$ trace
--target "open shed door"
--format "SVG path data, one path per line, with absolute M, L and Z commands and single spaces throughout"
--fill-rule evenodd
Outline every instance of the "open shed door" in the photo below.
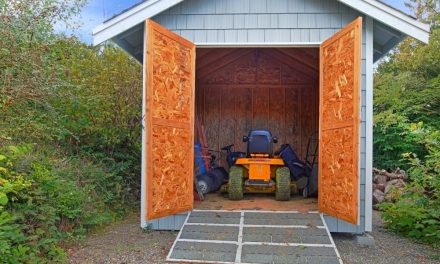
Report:
M 146 24 L 146 72 L 146 157 L 147 220 L 149 220 L 187 211 L 193 209 L 193 192 L 194 134 L 194 105 L 195 83 L 195 45 L 154 22 L 147 19 Z
M 359 133 L 360 119 L 359 114 L 360 92 L 362 29 L 362 18 L 360 17 L 323 43 L 320 48 L 320 99 L 319 170 L 319 191 L 318 206 L 320 211 L 354 224 L 358 224 L 359 160 Z

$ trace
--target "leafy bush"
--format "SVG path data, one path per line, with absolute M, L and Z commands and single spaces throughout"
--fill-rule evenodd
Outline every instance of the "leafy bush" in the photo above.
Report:
M 420 157 L 424 157 L 426 155 L 426 151 L 424 147 L 420 142 L 424 134 L 423 132 L 425 128 L 422 122 L 415 124 L 411 124 L 408 119 L 400 114 L 395 113 L 391 110 L 388 110 L 375 115 L 373 132 L 374 130 L 374 166 L 380 168 L 393 170 L 396 166 L 407 170 L 410 166 L 407 161 L 403 159 L 403 154 L 411 152 L 414 153 Z
M 382 216 L 386 222 L 386 226 L 390 229 L 406 236 L 420 240 L 420 241 L 429 243 L 440 246 L 440 206 L 437 204 L 433 204 L 430 200 L 425 197 L 416 195 L 409 193 L 394 204 L 390 203 L 385 203 L 380 206 L 383 211 Z
M 64 262 L 66 258 L 65 245 L 84 237 L 91 228 L 107 223 L 122 215 L 136 205 L 139 194 L 141 144 L 140 136 L 141 96 L 141 66 L 121 50 L 111 45 L 95 48 L 88 46 L 76 39 L 54 34 L 53 26 L 54 22 L 68 22 L 80 9 L 85 0 L 38 0 L 34 1 L 0 0 L 0 115 L 0 263 L 42 263 Z
M 411 0 L 417 8 L 415 13 L 419 15 L 421 20 L 430 17 L 424 22 L 430 22 L 433 26 L 429 44 L 427 45 L 410 38 L 405 39 L 390 55 L 386 60 L 380 63 L 375 75 L 374 86 L 374 162 L 375 166 L 388 169 L 394 169 L 398 167 L 404 167 L 408 170 L 409 166 L 402 158 L 403 153 L 414 152 L 423 162 L 427 151 L 420 139 L 420 131 L 427 127 L 433 130 L 440 130 L 440 63 L 440 44 L 439 9 L 429 0 Z
M 423 141 L 428 152 L 425 161 L 421 161 L 414 153 L 407 153 L 405 156 L 411 165 L 409 171 L 411 183 L 406 189 L 405 192 L 396 203 L 386 203 L 380 206 L 384 213 L 382 215 L 388 227 L 393 230 L 407 236 L 411 237 L 440 246 L 440 131 L 434 131 L 425 134 Z
M 88 228 L 106 223 L 116 218 L 118 210 L 122 213 L 126 204 L 122 203 L 124 194 L 114 177 L 118 177 L 113 172 L 104 170 L 99 166 L 79 157 L 71 157 L 67 160 L 48 155 L 47 149 L 43 152 L 28 145 L 16 147 L 5 147 L 1 149 L 0 158 L 0 263 L 51 262 L 57 262 L 65 260 L 66 255 L 61 247 L 63 241 L 73 241 L 84 236 Z M 63 154 L 54 149 L 50 154 Z
M 401 43 L 386 60 L 381 63 L 375 76 L 375 87 L 374 110 L 375 114 L 374 139 L 374 164 L 382 168 L 393 169 L 398 166 L 406 168 L 409 176 L 409 183 L 400 196 L 396 197 L 396 203 L 386 203 L 381 205 L 382 215 L 388 228 L 406 236 L 425 242 L 440 246 L 440 63 L 440 11 L 436 1 L 428 0 L 410 0 L 409 2 L 414 8 L 415 13 L 419 19 L 431 25 L 431 34 L 429 44 L 423 44 L 413 39 L 408 38 Z

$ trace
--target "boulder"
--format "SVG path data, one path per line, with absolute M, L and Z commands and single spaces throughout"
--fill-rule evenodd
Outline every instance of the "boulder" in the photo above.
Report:
M 406 186 L 406 183 L 401 179 L 393 179 L 395 180 L 391 180 L 386 183 L 384 193 L 386 194 L 394 187 L 398 188 L 402 188 Z
M 385 194 L 381 191 L 377 189 L 375 189 L 373 193 L 373 204 L 377 204 L 383 202 L 385 197 Z
M 379 184 L 383 184 L 384 186 L 387 182 L 387 176 L 379 174 L 377 175 L 375 175 L 373 179 L 374 183 Z
M 385 184 L 376 184 L 375 183 L 376 187 L 375 189 L 379 189 L 380 191 L 385 192 Z

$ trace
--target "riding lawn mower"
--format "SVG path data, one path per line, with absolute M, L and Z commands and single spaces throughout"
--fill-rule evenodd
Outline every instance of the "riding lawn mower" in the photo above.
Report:
M 273 143 L 277 143 L 277 138 L 272 136 L 270 132 L 266 130 L 251 130 L 248 135 L 243 137 L 243 142 L 247 142 L 247 150 L 246 157 L 239 157 L 235 160 L 235 164 L 229 169 L 229 178 L 227 188 L 228 195 L 231 200 L 242 200 L 244 193 L 275 193 L 275 199 L 281 201 L 286 201 L 290 199 L 291 193 L 296 193 L 297 189 L 295 183 L 291 179 L 289 168 L 285 165 L 282 158 L 273 154 Z

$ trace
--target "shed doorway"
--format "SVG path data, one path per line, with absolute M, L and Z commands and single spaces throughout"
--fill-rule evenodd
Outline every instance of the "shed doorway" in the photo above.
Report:
M 294 50 L 276 50 L 250 49 L 248 59 L 235 64 L 227 59 L 222 65 L 234 65 L 236 67 L 215 75 L 213 70 L 222 68 L 211 66 L 223 61 L 211 54 L 204 68 L 200 62 L 196 68 L 196 45 L 154 22 L 147 20 L 146 26 L 144 58 L 145 72 L 144 106 L 146 126 L 143 135 L 143 166 L 145 178 L 143 182 L 141 213 L 148 221 L 194 210 L 194 149 L 195 135 L 196 101 L 197 93 L 203 92 L 201 111 L 206 117 L 205 122 L 213 126 L 214 135 L 211 140 L 218 149 L 223 142 L 237 140 L 222 135 L 239 134 L 254 126 L 275 126 L 275 133 L 281 133 L 284 140 L 294 140 L 289 133 L 288 115 L 298 115 L 302 128 L 293 127 L 292 131 L 300 131 L 301 136 L 296 144 L 303 151 L 303 129 L 317 127 L 315 118 L 305 119 L 300 117 L 307 115 L 316 116 L 316 107 L 310 107 L 314 103 L 307 104 L 315 91 L 312 84 L 308 89 L 291 89 L 286 83 L 303 80 L 304 72 L 304 62 L 296 67 L 286 63 L 285 59 L 290 57 L 278 54 Z M 318 205 L 319 211 L 354 224 L 359 224 L 359 167 L 360 88 L 362 52 L 362 18 L 360 17 L 319 45 L 319 52 L 319 194 Z M 211 105 L 206 106 L 208 100 L 215 100 L 216 108 L 221 115 L 217 120 L 210 120 Z M 286 105 L 292 101 L 285 98 L 294 98 L 301 115 L 290 110 Z M 216 85 L 217 87 L 196 90 L 197 75 L 203 85 Z M 239 123 L 234 117 L 238 111 L 246 122 Z M 233 96 L 236 88 L 240 87 L 241 96 Z M 240 191 L 242 177 L 235 177 L 240 181 L 235 185 Z M 268 52 L 277 60 L 265 60 Z M 296 96 L 288 97 L 292 91 L 298 91 Z M 310 96 L 301 96 L 306 91 L 310 91 Z M 307 78 L 316 79 L 312 73 Z M 209 96 L 220 90 L 221 94 Z M 311 122 L 303 128 L 303 122 Z M 233 54 L 243 51 L 238 48 Z M 309 111 L 301 111 L 307 106 Z M 290 193 L 284 188 L 284 194 Z M 284 169 L 283 178 L 287 177 Z M 274 108 L 280 109 L 272 113 Z M 241 102 L 243 98 L 248 101 Z M 284 122 L 284 127 L 279 125 Z
M 316 149 L 319 119 L 319 48 L 197 48 L 196 53 L 196 73 L 195 98 L 196 106 L 195 110 L 196 118 L 203 126 L 207 145 L 210 154 L 215 155 L 217 165 L 229 170 L 226 160 L 226 152 L 221 148 L 233 144 L 233 151 L 246 152 L 246 143 L 241 139 L 251 131 L 255 129 L 269 130 L 278 139 L 278 143 L 273 145 L 274 152 L 283 144 L 289 144 L 301 160 L 310 159 Z M 276 201 L 273 194 L 245 194 L 244 199 L 239 201 L 230 201 L 227 194 L 220 190 L 205 195 L 205 199 L 194 204 L 196 209 L 249 210 L 253 209 L 281 211 L 317 211 L 317 198 L 311 198 L 303 199 L 301 190 L 297 193 L 292 193 L 292 199 L 286 202 Z M 196 137 L 196 142 L 200 140 Z

